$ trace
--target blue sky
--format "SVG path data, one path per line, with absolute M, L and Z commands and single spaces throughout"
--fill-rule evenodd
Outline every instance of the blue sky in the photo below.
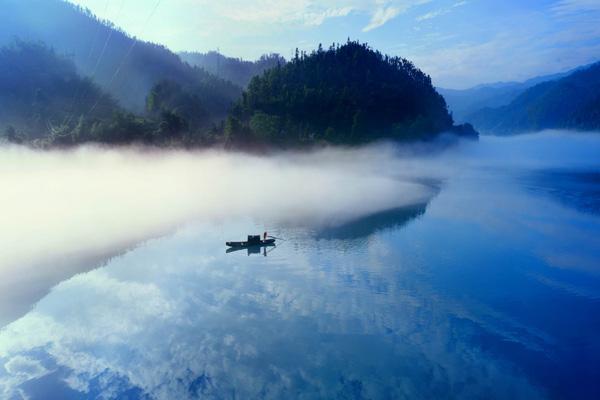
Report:
M 87 7 L 100 17 L 111 21 L 134 36 L 165 45 L 175 51 L 205 51 L 218 49 L 226 55 L 254 59 L 265 53 L 277 52 L 289 58 L 295 48 L 311 50 L 321 43 L 344 42 L 348 37 L 368 43 L 382 52 L 407 58 L 431 76 L 435 85 L 452 88 L 463 88 L 486 82 L 522 80 L 538 75 L 559 72 L 584 64 L 600 60 L 600 0 L 539 0 L 535 1 L 495 0 L 184 0 L 72 0 L 77 4 Z

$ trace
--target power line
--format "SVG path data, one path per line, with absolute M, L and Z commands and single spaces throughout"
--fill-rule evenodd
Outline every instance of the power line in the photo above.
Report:
M 97 72 L 102 60 L 103 59 L 111 39 L 114 32 L 114 28 L 108 27 L 108 34 L 101 51 L 97 59 L 91 75 L 91 80 L 94 81 L 96 77 Z M 115 17 L 118 19 L 121 15 L 125 6 L 126 0 L 122 0 L 119 8 L 117 13 Z M 72 112 L 67 122 L 67 124 L 71 122 L 74 115 L 74 112 Z M 82 93 L 81 99 L 84 100 L 87 94 L 87 90 Z M 95 104 L 94 103 L 93 110 L 97 106 L 100 100 L 100 97 L 98 97 Z M 108 7 L 109 0 L 107 2 L 105 6 L 105 11 Z M 89 113 L 89 112 L 84 115 L 85 118 Z
M 83 79 L 79 83 L 77 92 L 73 99 L 69 110 L 62 123 L 63 125 L 67 124 L 71 122 L 75 114 L 74 109 L 76 104 L 79 100 L 85 89 L 83 87 Z M 94 34 L 88 55 L 86 59 L 86 63 L 90 63 L 92 59 L 93 51 L 95 48 L 97 39 L 100 33 L 101 29 L 103 25 L 100 23 L 98 23 Z M 106 14 L 110 1 L 111 0 L 107 0 L 104 7 L 103 14 Z
M 110 88 L 121 71 L 127 59 L 130 55 L 138 42 L 137 38 L 132 38 L 132 43 L 128 50 L 115 71 L 108 83 L 106 88 Z M 140 38 L 144 34 L 148 24 L 156 11 L 162 0 L 158 0 L 155 4 L 147 18 L 139 34 Z M 101 97 L 99 97 L 88 113 L 88 114 L 93 112 L 99 103 Z
M 109 28 L 109 33 L 103 47 L 100 55 L 97 60 L 96 64 L 92 73 L 92 77 L 95 77 L 95 75 L 102 59 L 108 47 L 108 45 L 113 34 L 115 30 L 113 27 Z M 121 14 L 123 10 L 126 0 L 122 0 L 121 5 L 119 11 L 117 15 L 117 19 Z

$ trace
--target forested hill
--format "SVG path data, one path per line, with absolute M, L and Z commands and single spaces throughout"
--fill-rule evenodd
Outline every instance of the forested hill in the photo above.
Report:
M 194 92 L 203 103 L 214 120 L 225 116 L 230 106 L 240 95 L 242 89 L 233 84 L 210 74 L 201 68 L 191 66 L 181 61 L 178 56 L 162 46 L 137 40 L 118 29 L 109 22 L 98 20 L 89 12 L 68 2 L 61 0 L 2 0 L 0 16 L 0 47 L 9 44 L 16 38 L 27 41 L 43 41 L 55 49 L 57 53 L 70 55 L 81 75 L 90 77 L 124 106 L 133 111 L 140 112 L 144 110 L 146 97 L 153 85 L 163 80 L 171 80 Z
M 406 140 L 429 138 L 441 132 L 452 131 L 472 136 L 477 136 L 470 126 L 455 127 L 443 97 L 433 88 L 430 78 L 405 59 L 385 56 L 363 44 L 350 41 L 343 45 L 332 46 L 326 50 L 320 48 L 310 54 L 299 54 L 287 64 L 268 70 L 262 75 L 254 78 L 226 124 L 225 131 L 231 140 L 240 142 L 261 140 L 286 145 L 321 142 L 344 144 L 359 144 L 383 138 Z
M 196 96 L 172 81 L 163 81 L 154 86 L 148 97 L 148 111 L 143 115 L 136 115 L 122 109 L 112 97 L 105 93 L 88 78 L 83 78 L 78 75 L 72 60 L 59 55 L 44 44 L 15 41 L 12 45 L 0 48 L 0 143 L 6 141 L 32 145 L 36 147 L 70 146 L 90 142 L 109 144 L 122 144 L 141 143 L 159 146 L 204 146 L 218 143 L 220 138 L 212 135 L 206 120 L 206 111 Z
M 561 79 L 542 83 L 529 88 L 509 104 L 498 108 L 486 108 L 467 117 L 480 131 L 495 134 L 507 134 L 546 129 L 562 129 L 595 130 L 600 129 L 600 63 L 596 63 Z
M 205 53 L 191 52 L 182 52 L 178 54 L 183 60 L 191 65 L 201 67 L 212 74 L 229 81 L 241 87 L 246 87 L 253 77 L 261 74 L 266 70 L 280 65 L 285 64 L 286 60 L 278 54 L 274 53 L 261 56 L 257 61 L 248 61 L 237 58 L 227 57 L 215 51 Z
M 120 110 L 116 102 L 90 81 L 79 77 L 72 62 L 56 55 L 54 51 L 42 44 L 18 43 L 0 49 L 0 129 L 12 141 L 22 141 L 50 136 L 64 125 L 70 124 L 77 125 L 82 115 L 89 120 L 106 120 Z

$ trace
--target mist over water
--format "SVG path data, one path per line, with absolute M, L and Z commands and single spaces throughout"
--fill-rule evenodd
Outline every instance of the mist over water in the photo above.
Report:
M 354 150 L 326 150 L 303 154 L 282 154 L 266 157 L 210 151 L 198 152 L 163 151 L 140 149 L 109 149 L 86 147 L 70 151 L 36 151 L 15 147 L 0 149 L 0 179 L 4 191 L 0 204 L 4 214 L 0 240 L 8 246 L 0 256 L 0 265 L 25 265 L 87 251 L 98 252 L 121 248 L 127 244 L 165 232 L 191 220 L 214 221 L 250 217 L 256 220 L 315 227 L 333 225 L 376 212 L 426 201 L 436 192 L 432 187 L 413 180 L 417 175 L 399 178 L 401 163 L 394 153 L 383 146 Z
M 443 148 L 436 144 L 405 146 L 384 143 L 357 149 L 330 148 L 308 153 L 281 153 L 263 157 L 214 151 L 193 152 L 85 147 L 69 151 L 37 151 L 16 147 L 0 148 L 1 224 L 0 314 L 0 396 L 60 393 L 76 398 L 130 394 L 134 398 L 225 398 L 233 393 L 246 398 L 289 398 L 299 391 L 313 398 L 545 398 L 584 397 L 600 392 L 597 382 L 599 353 L 592 344 L 600 324 L 599 213 L 600 135 L 553 131 L 507 138 L 488 137 Z M 264 258 L 243 251 L 225 255 L 224 242 L 265 230 L 287 239 Z M 575 363 L 581 350 L 587 357 Z

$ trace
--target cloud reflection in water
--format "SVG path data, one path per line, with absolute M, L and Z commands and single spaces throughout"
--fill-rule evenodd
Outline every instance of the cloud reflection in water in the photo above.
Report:
M 344 252 L 307 252 L 282 245 L 274 257 L 233 257 L 221 253 L 221 240 L 207 238 L 207 229 L 187 230 L 172 237 L 154 241 L 111 262 L 106 268 L 82 274 L 57 286 L 30 314 L 9 326 L 1 335 L 0 354 L 3 365 L 37 348 L 37 362 L 63 370 L 54 380 L 42 382 L 46 391 L 54 391 L 66 385 L 91 397 L 101 393 L 122 393 L 133 388 L 158 399 L 206 397 L 217 398 L 285 398 L 302 396 L 324 398 L 346 397 L 351 398 L 426 398 L 452 396 L 475 397 L 494 392 L 497 398 L 521 397 L 534 398 L 540 394 L 524 379 L 500 361 L 471 346 L 469 334 L 482 328 L 463 306 L 440 296 L 424 281 L 418 264 L 403 264 L 394 250 L 387 249 L 380 268 L 372 270 L 369 264 L 373 254 L 384 254 L 388 245 L 375 235 L 359 250 Z M 26 379 L 8 371 L 1 380 L 7 395 Z M 320 245 L 337 245 L 335 239 Z

